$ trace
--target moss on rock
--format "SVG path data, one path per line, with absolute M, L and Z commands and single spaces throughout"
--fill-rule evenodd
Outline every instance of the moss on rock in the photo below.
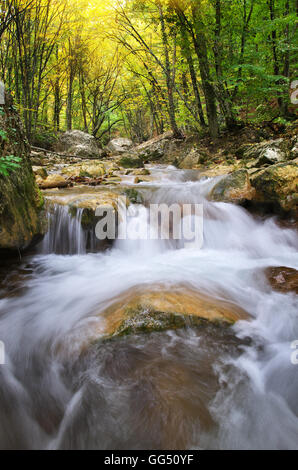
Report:
M 248 173 L 246 170 L 238 170 L 229 175 L 222 178 L 214 187 L 209 195 L 209 199 L 215 201 L 229 202 L 242 203 L 248 200 L 252 200 L 255 195 L 255 189 L 251 185 Z
M 108 339 L 130 334 L 147 333 L 155 331 L 160 331 L 180 329 L 189 326 L 199 326 L 205 322 L 211 322 L 216 324 L 231 325 L 239 319 L 248 318 L 246 312 L 232 304 L 227 302 L 221 302 L 211 299 L 188 287 L 184 286 L 177 286 L 170 290 L 168 290 L 162 286 L 153 286 L 149 289 L 145 288 L 143 292 L 141 287 L 137 289 L 132 289 L 123 295 L 123 297 L 110 306 L 102 315 L 105 320 L 105 326 L 101 333 L 103 337 Z
M 297 158 L 295 161 L 281 164 L 273 165 L 263 170 L 257 172 L 251 176 L 251 182 L 257 192 L 256 200 L 261 203 L 267 204 L 270 203 L 277 212 L 285 212 L 297 215 L 298 191 L 298 169 Z
M 26 249 L 36 238 L 41 236 L 45 231 L 45 223 L 41 213 L 43 205 L 43 198 L 36 184 L 34 175 L 31 167 L 29 146 L 26 140 L 19 117 L 13 105 L 10 97 L 6 95 L 6 104 L 0 107 L 3 111 L 0 115 L 0 127 L 6 132 L 7 138 L 2 143 L 0 152 L 1 156 L 14 155 L 22 158 L 20 167 L 11 172 L 8 176 L 0 175 L 0 250 L 7 252 Z
M 137 156 L 129 155 L 131 156 L 124 156 L 119 160 L 119 164 L 124 168 L 143 168 L 144 166 L 143 160 Z

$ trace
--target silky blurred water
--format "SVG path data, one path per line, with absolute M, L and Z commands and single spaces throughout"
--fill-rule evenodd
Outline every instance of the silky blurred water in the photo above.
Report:
M 290 449 L 298 447 L 298 366 L 291 363 L 291 343 L 298 338 L 297 296 L 293 293 L 284 294 L 272 290 L 263 271 L 270 266 L 287 266 L 298 270 L 297 233 L 293 230 L 280 227 L 274 218 L 263 220 L 251 215 L 243 208 L 229 204 L 208 202 L 206 197 L 218 179 L 199 179 L 199 174 L 160 167 L 152 168 L 152 181 L 137 186 L 144 199 L 144 206 L 138 206 L 128 224 L 128 233 L 148 227 L 149 203 L 204 203 L 204 247 L 187 248 L 173 240 L 119 240 L 105 252 L 87 253 L 80 222 L 81 212 L 71 219 L 65 206 L 56 208 L 51 228 L 37 254 L 27 257 L 19 264 L 5 269 L 0 286 L 0 337 L 6 347 L 6 364 L 0 367 L 0 448 L 14 448 L 187 449 L 191 448 L 246 449 Z M 181 283 L 215 299 L 229 301 L 248 312 L 250 319 L 239 321 L 232 329 L 209 325 L 196 329 L 131 336 L 106 343 L 96 342 L 105 321 L 101 313 L 124 292 L 138 286 L 154 285 L 164 285 L 170 290 Z

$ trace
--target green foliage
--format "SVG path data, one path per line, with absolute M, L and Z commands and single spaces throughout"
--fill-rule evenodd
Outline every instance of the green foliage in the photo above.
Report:
M 3 141 L 7 141 L 8 138 L 7 133 L 5 130 L 0 128 L 0 137 Z
M 39 128 L 33 135 L 31 141 L 32 145 L 43 148 L 51 150 L 53 146 L 57 140 L 57 134 L 54 130 L 47 128 Z
M 8 176 L 10 172 L 20 167 L 20 162 L 23 160 L 19 157 L 17 157 L 13 155 L 8 155 L 10 156 L 6 156 L 0 157 L 0 175 L 4 176 Z
M 35 0 L 37 8 L 23 15 L 20 22 L 12 22 L 0 45 L 0 56 L 5 59 L 0 67 L 2 76 L 9 78 L 7 86 L 18 105 L 30 142 L 37 147 L 50 148 L 54 145 L 58 131 L 72 128 L 87 131 L 98 139 L 103 146 L 114 136 L 128 136 L 137 143 L 173 128 L 173 121 L 185 132 L 203 134 L 212 119 L 221 125 L 233 128 L 235 121 L 256 122 L 278 116 L 285 119 L 296 112 L 289 99 L 289 83 L 296 78 L 298 49 L 295 1 L 284 0 L 164 0 L 156 1 L 144 0 L 108 1 L 63 0 L 59 2 L 48 2 L 50 13 L 47 17 L 44 0 Z M 212 118 L 207 105 L 213 100 L 209 108 L 216 109 Z M 5 135 L 0 129 L 0 139 L 5 140 Z M 40 70 L 39 74 L 33 74 L 33 70 Z

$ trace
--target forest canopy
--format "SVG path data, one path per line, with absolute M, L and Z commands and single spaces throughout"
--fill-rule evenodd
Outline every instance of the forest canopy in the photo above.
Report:
M 49 144 L 61 130 L 79 129 L 88 132 L 104 144 L 114 135 L 130 136 L 137 143 L 171 129 L 175 137 L 180 138 L 186 133 L 209 133 L 212 138 L 217 138 L 221 129 L 232 130 L 241 124 L 261 122 L 265 120 L 287 122 L 293 118 L 294 109 L 290 100 L 290 85 L 297 72 L 297 22 L 298 2 L 294 0 L 10 0 L 1 3 L 0 48 L 1 79 L 13 97 L 22 117 L 29 141 L 41 146 Z

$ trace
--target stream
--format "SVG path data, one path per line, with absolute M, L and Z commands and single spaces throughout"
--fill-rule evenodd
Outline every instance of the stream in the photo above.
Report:
M 98 252 L 81 227 L 81 210 L 72 218 L 66 205 L 56 205 L 50 230 L 36 250 L 14 263 L 0 267 L 0 338 L 5 345 L 5 365 L 0 366 L 0 449 L 298 449 L 298 366 L 291 363 L 291 343 L 298 339 L 298 303 L 296 293 L 283 293 L 273 290 L 264 273 L 265 268 L 283 266 L 298 269 L 297 232 L 293 229 L 280 226 L 276 218 L 263 218 L 252 215 L 243 208 L 232 204 L 207 202 L 206 197 L 218 179 L 200 179 L 197 172 L 156 165 L 150 168 L 151 176 L 149 181 L 135 185 L 131 176 L 124 177 L 121 184 L 138 190 L 143 200 L 128 224 L 128 232 L 148 224 L 148 204 L 204 203 L 204 243 L 202 247 L 187 248 L 173 240 L 118 240 L 111 246 Z M 128 291 L 162 284 L 168 291 L 181 284 L 219 301 L 226 301 L 246 311 L 249 316 L 229 328 L 210 323 L 198 328 L 190 326 L 185 329 L 124 336 L 108 342 L 98 341 L 105 322 L 102 312 Z M 81 195 L 94 193 L 101 188 L 79 189 Z M 59 191 L 66 197 L 76 191 L 76 187 Z

